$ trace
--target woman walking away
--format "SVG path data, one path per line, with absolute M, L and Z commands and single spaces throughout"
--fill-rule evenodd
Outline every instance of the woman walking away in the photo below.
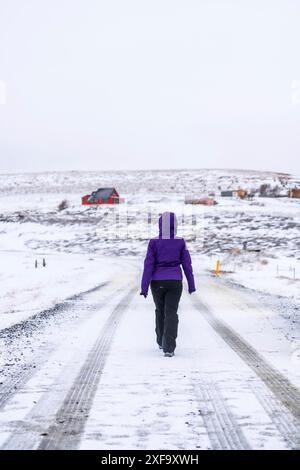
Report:
M 178 317 L 177 312 L 180 299 L 182 292 L 182 274 L 181 265 L 182 265 L 188 284 L 188 290 L 190 294 L 196 290 L 195 287 L 191 258 L 184 239 L 176 236 L 177 228 L 177 224 L 176 215 L 171 212 L 164 212 L 159 219 L 159 236 L 150 240 L 148 246 L 146 257 L 144 263 L 144 269 L 141 284 L 141 291 L 140 295 L 147 297 L 150 283 L 151 281 L 151 289 L 156 309 L 156 330 L 157 342 L 166 357 L 170 357 L 174 356 L 178 327 Z

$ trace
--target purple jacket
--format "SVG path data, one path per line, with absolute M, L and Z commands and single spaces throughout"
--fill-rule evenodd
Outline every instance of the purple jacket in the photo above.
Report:
M 181 266 L 182 265 L 188 284 L 189 293 L 196 291 L 195 286 L 191 258 L 184 239 L 176 236 L 177 228 L 177 222 L 176 215 L 171 212 L 164 212 L 159 219 L 159 237 L 154 238 L 149 241 L 146 257 L 144 263 L 144 269 L 141 284 L 141 294 L 145 296 L 148 292 L 149 286 L 151 280 L 183 280 Z

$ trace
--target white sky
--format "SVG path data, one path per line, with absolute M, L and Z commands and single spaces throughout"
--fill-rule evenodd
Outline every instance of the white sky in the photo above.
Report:
M 300 174 L 300 83 L 294 83 L 298 90 L 292 90 L 292 82 L 300 79 L 300 0 L 30 0 L 0 0 L 0 94 L 6 87 L 6 101 L 0 96 L 0 172 L 77 169 L 206 168 L 244 168 L 286 171 Z

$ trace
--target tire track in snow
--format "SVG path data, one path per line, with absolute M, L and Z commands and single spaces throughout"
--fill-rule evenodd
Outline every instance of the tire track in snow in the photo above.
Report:
M 69 297 L 50 308 L 38 313 L 26 320 L 0 331 L 0 338 L 6 342 L 11 344 L 15 341 L 21 342 L 23 337 L 31 336 L 35 331 L 39 330 L 46 325 L 42 323 L 54 315 L 68 311 L 75 308 L 78 301 L 83 300 L 89 295 L 96 292 L 109 284 L 109 282 L 104 282 L 92 288 Z M 43 346 L 42 352 L 38 352 L 38 354 L 32 357 L 31 360 L 25 363 L 21 364 L 21 370 L 14 371 L 14 377 L 6 383 L 5 382 L 0 385 L 0 409 L 4 406 L 11 397 L 35 374 L 44 363 L 44 361 L 55 347 L 55 345 L 51 345 L 51 347 Z
M 196 308 L 201 312 L 203 316 L 210 325 L 221 337 L 255 373 L 271 393 L 262 393 L 261 388 L 255 388 L 256 394 L 265 410 L 267 412 L 281 434 L 293 449 L 300 449 L 300 392 L 288 379 L 265 360 L 252 346 L 230 327 L 225 323 L 216 317 L 212 311 L 196 296 L 192 300 Z
M 268 389 L 265 384 L 260 381 L 258 384 L 256 380 L 256 384 L 252 384 L 252 391 L 275 425 L 280 433 L 284 438 L 291 448 L 295 450 L 300 450 L 300 429 L 299 422 L 297 423 L 294 418 L 287 409 L 285 409 L 278 399 L 273 395 L 268 392 Z
M 89 354 L 57 414 L 54 422 L 48 429 L 38 448 L 39 450 L 54 449 L 75 449 L 78 447 L 94 398 L 110 349 L 115 334 L 123 314 L 128 307 L 131 299 L 136 291 L 136 287 L 133 287 L 117 305 L 112 312 L 104 325 L 100 335 Z
M 213 450 L 250 450 L 251 448 L 248 442 L 234 416 L 227 405 L 225 400 L 221 393 L 216 383 L 209 383 L 203 380 L 198 381 L 194 381 L 193 385 L 196 397 L 201 408 L 199 411 L 201 415 L 211 443 Z

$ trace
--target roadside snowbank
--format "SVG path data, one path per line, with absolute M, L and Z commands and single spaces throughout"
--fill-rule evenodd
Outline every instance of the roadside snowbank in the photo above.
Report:
M 29 252 L 1 252 L 1 266 L 0 279 L 1 287 L 0 310 L 0 330 L 20 322 L 37 313 L 53 306 L 57 303 L 73 295 L 94 287 L 99 284 L 112 278 L 117 270 L 120 270 L 120 264 L 117 259 L 113 260 L 107 257 L 60 254 L 49 254 L 44 256 Z M 43 257 L 46 261 L 46 267 L 42 267 Z M 35 268 L 35 260 L 38 260 L 38 269 Z
M 300 261 L 295 259 L 282 256 L 272 256 L 268 253 L 254 253 L 241 251 L 236 253 L 216 255 L 209 257 L 201 257 L 201 266 L 211 271 L 215 270 L 218 258 L 221 264 L 221 271 L 220 276 L 244 287 L 255 290 L 259 292 L 288 298 L 300 303 Z

